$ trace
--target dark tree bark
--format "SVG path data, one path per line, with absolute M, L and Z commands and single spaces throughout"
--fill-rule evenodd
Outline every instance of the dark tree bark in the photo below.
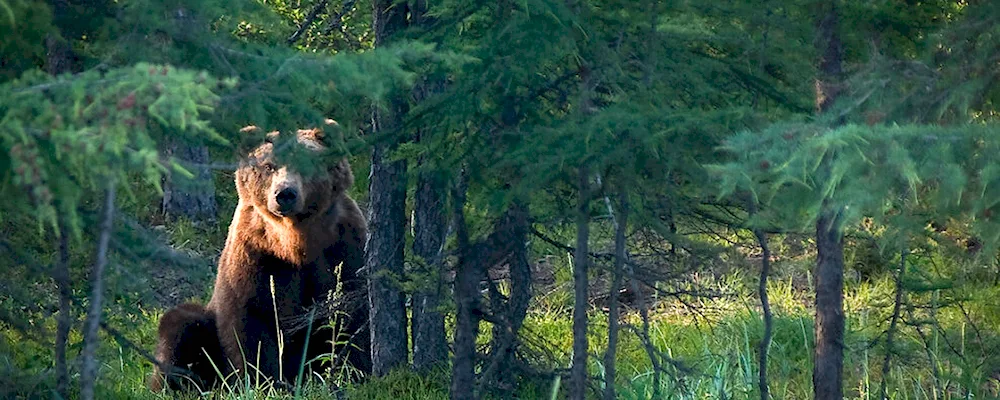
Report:
M 103 280 L 104 269 L 107 263 L 107 252 L 113 225 L 115 196 L 115 182 L 108 182 L 108 187 L 105 192 L 105 200 L 94 266 L 92 273 L 92 292 L 90 298 L 90 307 L 85 321 L 84 344 L 82 355 L 83 360 L 81 374 L 81 399 L 88 400 L 93 400 L 97 375 L 98 363 L 96 359 L 96 352 L 99 341 L 99 329 L 102 310 L 104 289 Z
M 69 376 L 66 353 L 68 338 L 72 326 L 71 291 L 71 278 L 69 268 L 70 257 L 69 252 L 69 234 L 67 225 L 60 221 L 59 227 L 60 231 L 59 238 L 59 260 L 53 271 L 53 276 L 59 290 L 59 309 L 55 347 L 57 392 L 61 398 L 68 399 Z
M 764 331 L 763 337 L 759 345 L 759 367 L 758 386 L 761 400 L 769 400 L 769 394 L 767 364 L 769 348 L 772 340 L 773 322 L 773 317 L 769 301 L 767 287 L 768 278 L 770 273 L 770 264 L 771 254 L 766 233 L 761 228 L 754 228 L 753 232 L 762 251 L 761 270 L 758 291 L 761 302 L 763 315 Z
M 577 236 L 576 247 L 573 258 L 574 295 L 573 324 L 573 352 L 570 379 L 569 398 L 575 400 L 584 400 L 588 383 L 587 362 L 588 356 L 587 352 L 588 346 L 587 330 L 588 320 L 588 293 L 589 281 L 588 277 L 589 207 L 590 203 L 589 176 L 589 170 L 586 166 L 581 165 L 578 172 L 578 201 L 576 213 Z
M 57 33 L 51 33 L 46 36 L 45 42 L 46 50 L 46 59 L 45 68 L 46 72 L 52 75 L 57 75 L 73 71 L 75 63 L 75 55 L 72 51 L 70 44 Z
M 510 367 L 516 354 L 518 342 L 518 334 L 523 324 L 532 295 L 531 291 L 532 275 L 527 257 L 526 238 L 529 230 L 528 209 L 524 203 L 515 200 L 509 207 L 502 218 L 502 224 L 498 226 L 498 232 L 505 232 L 501 235 L 494 234 L 502 243 L 493 244 L 493 251 L 502 256 L 506 253 L 507 264 L 509 268 L 511 295 L 505 301 L 494 283 L 490 281 L 490 296 L 492 312 L 494 316 L 489 364 L 484 370 L 480 379 L 481 385 L 494 384 L 494 388 L 500 390 L 502 397 L 510 397 L 516 375 L 512 373 Z
M 889 373 L 891 357 L 894 352 L 894 338 L 901 315 L 901 309 L 903 301 L 903 290 L 902 282 L 906 267 L 906 261 L 908 254 L 908 249 L 904 248 L 900 253 L 900 262 L 895 278 L 895 291 L 894 306 L 888 330 L 886 333 L 886 354 L 883 361 L 880 388 L 880 399 L 887 399 L 887 377 Z
M 368 275 L 371 334 L 371 350 L 374 376 L 381 376 L 406 363 L 408 359 L 405 300 L 404 294 L 399 286 L 393 282 L 403 275 L 405 204 L 405 163 L 385 161 L 387 146 L 377 145 L 373 153 L 369 192 L 370 196 L 369 227 L 371 233 L 366 246 L 366 268 Z
M 166 155 L 175 157 L 194 177 L 189 179 L 181 176 L 169 176 L 165 179 L 163 187 L 162 209 L 165 215 L 172 217 L 184 217 L 194 221 L 212 221 L 216 219 L 218 209 L 216 204 L 214 183 L 211 169 L 207 167 L 211 162 L 207 146 L 183 143 L 167 139 L 166 146 Z
M 627 198 L 624 190 L 619 190 L 619 208 L 615 223 L 615 260 L 612 281 L 610 289 L 608 324 L 608 346 L 604 357 L 605 377 L 605 387 L 603 396 L 604 400 L 614 400 L 616 396 L 616 360 L 619 329 L 619 293 L 621 288 L 626 260 L 626 233 L 629 211 Z
M 63 398 L 69 398 L 69 373 L 66 354 L 68 338 L 73 322 L 71 303 L 72 292 L 69 265 L 70 258 L 69 251 L 69 230 L 62 216 L 59 216 L 59 258 L 52 272 L 59 294 L 59 312 L 57 320 L 57 327 L 55 349 L 56 391 Z M 57 75 L 70 72 L 73 66 L 74 55 L 69 44 L 56 33 L 51 33 L 46 36 L 46 72 L 52 75 Z M 53 6 L 59 12 L 65 12 L 66 5 L 64 1 L 53 2 Z
M 453 193 L 453 219 L 455 227 L 458 255 L 454 287 L 454 296 L 457 308 L 454 344 L 454 357 L 452 365 L 452 378 L 450 390 L 452 400 L 470 400 L 476 398 L 475 389 L 476 339 L 479 329 L 480 315 L 479 307 L 480 297 L 478 286 L 481 276 L 480 265 L 474 265 L 470 247 L 468 233 L 464 216 L 465 192 L 465 184 L 460 181 Z
M 443 269 L 442 255 L 446 232 L 445 204 L 443 196 L 447 187 L 438 178 L 427 172 L 422 172 L 418 178 L 417 189 L 415 196 L 413 252 L 424 261 L 424 272 L 428 278 L 427 282 L 429 286 L 419 289 L 413 296 L 412 323 L 413 365 L 416 370 L 426 370 L 447 362 L 448 351 L 445 334 L 444 317 L 439 309 L 443 283 L 442 277 Z
M 428 285 L 416 291 L 413 296 L 412 303 L 413 366 L 417 370 L 425 370 L 445 364 L 448 359 L 448 347 L 445 332 L 443 313 L 439 310 L 442 293 L 444 289 L 443 275 L 444 271 L 444 245 L 447 235 L 447 225 L 445 197 L 447 185 L 442 178 L 429 171 L 422 170 L 418 176 L 414 210 L 414 236 L 413 252 L 424 261 Z M 432 78 L 421 83 L 415 90 L 415 101 L 422 102 L 429 96 L 442 90 L 443 82 Z M 422 26 L 428 23 L 426 1 L 418 0 L 411 3 L 410 24 L 414 26 Z M 424 141 L 428 133 L 418 128 L 417 141 Z M 421 157 L 418 168 L 426 169 L 427 160 Z
M 823 211 L 817 222 L 817 262 L 815 275 L 816 297 L 815 342 L 813 380 L 815 400 L 842 399 L 843 349 L 843 340 L 845 321 L 843 306 L 843 235 L 839 229 L 838 215 L 829 211 Z
M 845 321 L 843 306 L 843 237 L 839 218 L 841 211 L 839 206 L 824 200 L 816 224 L 817 266 L 814 274 L 816 281 L 816 294 L 815 343 L 813 376 L 814 398 L 818 400 L 843 399 L 843 340 Z M 840 92 L 839 80 L 842 70 L 842 47 L 837 30 L 838 15 L 835 7 L 830 5 L 819 24 L 816 46 L 821 56 L 819 64 L 819 74 L 816 81 L 816 103 L 818 113 L 824 113 L 831 108 Z M 823 170 L 829 171 L 829 160 L 824 160 Z
M 391 162 L 387 160 L 388 153 L 395 147 L 384 143 L 378 143 L 373 150 L 369 192 L 370 199 L 369 224 L 371 233 L 366 246 L 366 268 L 368 275 L 371 332 L 371 350 L 374 376 L 383 376 L 393 369 L 406 364 L 408 360 L 407 323 L 404 292 L 392 279 L 402 277 L 404 270 L 406 174 L 406 162 L 402 160 Z M 404 5 L 388 0 L 373 1 L 373 20 L 376 47 L 383 46 L 406 27 L 406 10 Z M 373 130 L 378 133 L 395 132 L 401 125 L 400 120 L 405 112 L 405 100 L 398 97 L 391 100 L 387 110 L 376 108 L 373 112 Z

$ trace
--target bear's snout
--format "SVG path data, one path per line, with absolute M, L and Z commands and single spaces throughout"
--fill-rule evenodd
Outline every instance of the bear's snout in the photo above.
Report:
M 298 174 L 291 172 L 286 168 L 282 168 L 278 170 L 273 178 L 268 201 L 268 209 L 274 214 L 280 217 L 285 217 L 297 214 L 302 211 L 303 207 L 304 194 L 302 191 L 302 183 L 301 178 Z
M 277 193 L 275 197 L 278 207 L 279 211 L 285 213 L 294 210 L 298 197 L 298 191 L 293 188 L 284 188 Z

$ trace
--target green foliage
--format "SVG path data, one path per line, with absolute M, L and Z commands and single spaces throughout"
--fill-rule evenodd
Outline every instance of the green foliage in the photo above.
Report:
M 959 219 L 970 216 L 976 223 L 975 228 L 989 241 L 988 246 L 994 248 L 996 222 L 992 217 L 1000 193 L 996 193 L 998 165 L 991 154 L 1000 149 L 994 130 L 988 126 L 938 127 L 919 125 L 895 126 L 850 124 L 828 131 L 820 125 L 804 123 L 800 124 L 779 124 L 760 132 L 747 132 L 734 136 L 723 148 L 735 157 L 731 163 L 712 166 L 722 188 L 720 197 L 745 191 L 768 211 L 757 224 L 770 224 L 799 231 L 814 222 L 823 201 L 845 209 L 841 217 L 842 229 L 857 223 L 864 217 L 871 217 L 909 235 L 920 235 L 930 221 L 927 216 Z M 828 163 L 828 170 L 820 167 L 823 162 Z
M 54 30 L 52 23 L 52 12 L 47 4 L 28 0 L 6 0 L 0 3 L 0 37 L 4 38 L 0 43 L 0 82 L 7 81 L 15 77 L 41 63 L 45 56 L 45 37 Z
M 145 181 L 157 188 L 170 163 L 160 158 L 156 148 L 157 136 L 165 133 L 196 142 L 211 140 L 225 142 L 210 126 L 203 116 L 219 102 L 213 91 L 236 83 L 217 81 L 206 74 L 149 64 L 139 64 L 134 67 L 113 70 L 103 74 L 95 71 L 78 76 L 51 77 L 39 72 L 30 72 L 0 89 L 9 94 L 0 103 L 0 163 L 7 172 L 0 183 L 2 191 L 26 197 L 6 202 L 5 215 L 20 214 L 35 215 L 40 224 L 47 224 L 56 231 L 62 222 L 76 234 L 80 234 L 76 211 L 83 193 L 102 190 L 109 181 L 128 182 L 133 175 L 142 176 Z M 57 221 L 57 213 L 64 216 L 64 221 Z

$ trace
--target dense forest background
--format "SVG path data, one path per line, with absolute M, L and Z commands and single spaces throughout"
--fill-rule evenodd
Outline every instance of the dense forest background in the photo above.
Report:
M 371 297 L 375 376 L 357 382 L 343 369 L 312 376 L 290 390 L 268 381 L 216 389 L 216 398 L 592 398 L 963 399 L 1000 397 L 1000 133 L 996 128 L 1000 70 L 1000 2 L 979 0 L 761 1 L 531 0 L 207 0 L 0 0 L 0 398 L 170 398 L 146 389 L 159 315 L 185 300 L 208 301 L 216 263 L 237 201 L 232 175 L 239 155 L 255 143 L 239 129 L 248 124 L 287 132 L 335 119 L 358 181 L 350 193 L 368 213 L 371 232 L 366 259 Z

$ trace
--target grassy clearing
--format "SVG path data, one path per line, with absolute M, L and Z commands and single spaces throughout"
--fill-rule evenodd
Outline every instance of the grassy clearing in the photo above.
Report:
M 990 285 L 990 279 L 964 279 L 939 289 L 907 294 L 908 303 L 915 305 L 905 320 L 922 323 L 919 328 L 902 323 L 888 378 L 888 394 L 891 399 L 934 399 L 997 398 L 1000 382 L 1000 287 Z M 652 313 L 651 337 L 657 347 L 692 372 L 684 374 L 676 367 L 662 377 L 658 392 L 671 399 L 756 399 L 757 347 L 762 334 L 754 266 L 741 256 L 726 261 L 728 270 L 691 278 L 726 295 L 696 302 L 697 313 L 670 299 L 659 299 Z M 775 318 L 774 337 L 769 357 L 770 389 L 774 399 L 803 399 L 811 397 L 812 317 L 812 289 L 808 272 L 811 262 L 807 256 L 778 261 L 769 288 Z M 884 356 L 884 335 L 891 312 L 894 287 L 890 276 L 877 275 L 870 280 L 849 279 L 845 299 L 848 322 L 845 358 L 845 391 L 850 399 L 877 399 Z M 0 398 L 52 398 L 52 346 L 53 318 L 43 310 L 24 308 L 34 318 L 31 332 L 0 324 Z M 555 284 L 537 292 L 523 331 L 532 348 L 544 352 L 546 368 L 567 368 L 570 358 L 572 293 L 568 263 L 556 254 L 553 273 Z M 314 399 L 447 399 L 449 378 L 446 370 L 424 375 L 400 370 L 384 378 L 344 387 L 338 394 L 329 390 L 336 382 L 314 378 L 305 383 L 299 397 Z M 145 384 L 153 366 L 133 350 L 104 335 L 100 352 L 102 364 L 98 396 L 105 399 L 169 399 L 172 395 L 149 393 Z M 623 330 L 619 347 L 617 389 L 622 399 L 649 399 L 654 392 L 652 369 L 643 347 L 634 333 Z M 109 324 L 118 328 L 138 346 L 151 352 L 155 347 L 157 322 L 162 310 L 144 308 L 141 295 L 118 295 L 108 303 Z M 224 241 L 229 210 L 221 210 L 218 225 L 197 226 L 181 221 L 166 223 L 164 235 L 174 249 L 213 259 Z M 606 344 L 606 313 L 592 309 L 590 331 L 591 374 L 602 377 L 601 360 Z M 197 398 L 238 399 L 293 398 L 295 394 L 264 384 L 238 387 Z M 552 389 L 565 393 L 560 381 L 525 382 L 516 395 L 526 399 L 549 398 Z M 211 292 L 194 278 L 186 296 L 204 302 Z M 78 352 L 82 344 L 76 330 L 70 340 L 70 355 Z M 639 318 L 633 312 L 624 316 L 628 324 L 639 325 Z M 489 328 L 484 324 L 479 343 L 488 343 Z M 914 265 L 925 271 L 940 271 L 940 265 Z M 793 254 L 797 251 L 779 248 L 780 253 Z M 39 332 L 50 333 L 39 341 Z M 152 287 L 157 283 L 138 283 Z M 123 274 L 118 280 L 131 279 Z
M 663 375 L 659 392 L 668 398 L 720 398 L 747 399 L 756 397 L 756 349 L 762 330 L 755 297 L 751 296 L 748 278 L 734 274 L 719 281 L 718 287 L 733 295 L 700 304 L 704 314 L 698 317 L 678 304 L 664 301 L 654 311 L 651 333 L 656 346 L 695 373 Z M 937 326 L 922 329 L 927 345 L 913 327 L 903 329 L 887 382 L 891 399 L 931 399 L 996 398 L 999 383 L 996 379 L 997 356 L 991 351 L 997 348 L 1000 325 L 1000 288 L 983 286 L 964 290 L 965 313 L 951 306 L 937 310 Z M 849 326 L 845 359 L 846 391 L 851 399 L 875 399 L 878 395 L 884 351 L 881 339 L 891 307 L 892 287 L 889 278 L 850 285 L 845 301 Z M 812 321 L 807 290 L 797 289 L 791 279 L 778 279 L 770 286 L 776 315 L 774 340 L 770 353 L 771 391 L 774 398 L 795 399 L 810 398 L 811 388 Z M 447 397 L 448 379 L 446 371 L 420 375 L 402 371 L 385 378 L 345 387 L 340 397 L 327 389 L 328 385 L 316 378 L 307 382 L 301 393 L 303 398 L 394 399 L 438 399 Z M 0 343 L 0 374 L 7 377 L 4 388 L 11 397 L 42 395 L 51 377 L 47 372 L 51 364 L 49 348 L 21 336 L 16 330 L 4 329 Z M 165 399 L 171 396 L 151 394 L 144 386 L 152 365 L 108 336 L 103 343 L 100 399 Z M 558 292 L 539 298 L 526 321 L 525 332 L 534 342 L 547 345 L 555 364 L 568 365 L 572 322 Z M 653 394 L 651 366 L 635 334 L 623 333 L 618 357 L 619 373 L 618 391 L 623 399 L 647 399 Z M 126 334 L 145 350 L 155 347 L 155 323 L 160 313 L 151 311 L 117 323 L 136 326 Z M 210 398 L 230 399 L 291 398 L 293 394 L 264 384 L 215 393 Z M 594 309 L 591 321 L 591 354 L 600 355 L 606 346 L 606 315 Z M 526 385 L 519 398 L 547 398 L 554 382 L 546 382 L 541 385 Z M 600 377 L 602 368 L 596 356 L 591 363 L 592 374 Z M 639 324 L 635 315 L 627 316 L 628 323 Z M 80 345 L 80 337 L 73 337 L 72 346 Z M 968 321 L 976 321 L 975 330 Z

